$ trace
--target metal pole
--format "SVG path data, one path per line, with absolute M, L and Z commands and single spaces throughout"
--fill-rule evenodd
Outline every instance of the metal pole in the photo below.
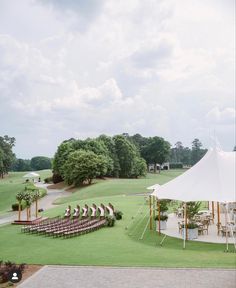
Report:
M 184 204 L 184 216 L 185 220 L 184 229 L 184 238 L 183 247 L 185 250 L 186 246 L 187 234 L 187 212 L 186 201 Z
M 160 231 L 160 201 L 158 198 L 158 228 L 159 236 L 161 234 Z
M 220 225 L 220 206 L 218 201 L 217 204 L 217 231 L 218 229 L 217 233 L 219 236 L 219 233 L 220 229 L 219 231 Z
M 228 252 L 228 236 L 227 221 L 227 204 L 224 205 L 225 209 L 225 223 L 226 231 L 225 229 L 226 233 L 226 252 Z
M 152 230 L 152 199 L 150 195 L 149 198 L 149 202 L 150 216 L 150 230 Z
M 214 224 L 214 215 L 215 217 L 214 210 L 214 201 L 212 201 L 212 212 L 213 222 Z

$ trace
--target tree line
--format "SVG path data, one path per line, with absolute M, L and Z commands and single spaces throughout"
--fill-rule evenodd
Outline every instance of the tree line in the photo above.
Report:
M 15 172 L 26 171 L 33 171 L 38 170 L 51 169 L 52 167 L 52 159 L 48 158 L 50 157 L 40 156 L 36 156 L 31 159 L 23 159 L 19 158 L 17 159 L 15 158 L 11 166 L 11 171 L 17 171 Z
M 167 161 L 173 164 L 194 165 L 203 157 L 207 150 L 202 148 L 202 144 L 198 139 L 194 139 L 191 148 L 185 147 L 179 140 L 171 149 L 171 144 L 163 138 L 158 136 L 150 137 L 144 137 L 138 133 L 132 136 L 124 132 L 122 135 L 116 135 L 112 137 L 103 135 L 93 139 L 89 138 L 85 140 L 77 140 L 73 138 L 63 141 L 58 147 L 53 160 L 53 166 L 50 158 L 42 156 L 37 156 L 30 159 L 17 159 L 12 150 L 15 144 L 15 138 L 7 136 L 0 137 L 0 176 L 2 177 L 9 171 L 27 171 L 47 169 L 53 168 L 53 172 L 54 182 L 65 180 L 69 184 L 91 183 L 93 178 L 100 177 L 111 177 L 134 178 L 145 175 L 147 171 L 147 165 L 152 164 L 162 164 Z
M 154 171 L 156 172 L 157 164 L 161 165 L 165 162 L 169 161 L 173 164 L 181 164 L 179 168 L 185 165 L 193 165 L 199 161 L 205 154 L 207 150 L 202 148 L 202 144 L 198 139 L 194 139 L 192 143 L 192 148 L 184 147 L 179 140 L 172 149 L 170 143 L 163 138 L 158 136 L 150 137 L 144 137 L 138 133 L 132 136 L 124 132 L 122 135 L 116 135 L 112 137 L 103 135 L 93 139 L 89 138 L 85 140 L 77 140 L 73 138 L 63 141 L 58 147 L 53 160 L 53 178 L 54 182 L 58 182 L 64 180 L 69 184 L 73 184 L 78 185 L 84 183 L 91 184 L 92 180 L 97 177 L 109 177 L 132 178 L 136 178 L 140 176 L 144 176 L 147 172 L 147 166 L 154 163 Z

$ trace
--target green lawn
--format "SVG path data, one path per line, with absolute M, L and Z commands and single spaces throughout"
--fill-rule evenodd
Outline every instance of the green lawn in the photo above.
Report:
M 61 204 L 79 200 L 101 196 L 101 197 L 108 196 L 121 195 L 123 194 L 128 195 L 140 193 L 147 193 L 147 187 L 157 183 L 162 184 L 169 181 L 174 178 L 183 173 L 184 170 L 180 170 L 176 169 L 177 170 L 166 171 L 162 171 L 161 174 L 148 174 L 145 178 L 133 179 L 121 179 L 101 180 L 97 180 L 91 185 L 86 187 L 80 188 L 69 197 L 61 198 L 56 201 L 55 200 L 55 204 Z
M 187 242 L 187 249 L 183 252 L 181 240 L 168 237 L 163 247 L 158 246 L 162 238 L 158 236 L 155 232 L 147 230 L 143 240 L 139 240 L 147 220 L 147 218 L 142 221 L 139 226 L 135 229 L 136 225 L 144 214 L 139 214 L 132 224 L 132 217 L 145 202 L 143 197 L 137 196 L 114 196 L 110 197 L 98 198 L 91 199 L 86 201 L 89 205 L 93 202 L 98 203 L 102 202 L 106 203 L 111 202 L 118 208 L 124 212 L 124 217 L 121 221 L 117 221 L 115 227 L 111 228 L 104 228 L 93 233 L 69 239 L 55 239 L 43 236 L 24 234 L 20 232 L 20 227 L 11 225 L 0 228 L 0 236 L 1 258 L 18 262 L 25 262 L 29 264 L 55 264 L 78 265 L 98 265 L 121 266 L 147 266 L 170 267 L 235 267 L 235 254 L 231 253 L 224 253 L 224 245 L 192 242 Z M 51 216 L 61 214 L 66 205 L 62 205 L 46 213 Z M 148 205 L 143 205 L 143 213 L 148 210 Z M 77 203 L 71 202 L 72 208 Z M 86 202 L 81 201 L 81 206 Z M 128 234 L 133 231 L 132 235 Z M 124 229 L 128 226 L 128 230 Z
M 10 174 L 3 179 L 0 179 L 0 214 L 6 213 L 7 212 L 11 210 L 11 205 L 16 202 L 15 196 L 19 191 L 23 190 L 25 186 L 24 182 L 24 178 L 21 178 L 28 172 L 11 172 Z M 42 171 L 37 171 L 40 175 L 42 180 L 47 177 L 51 175 L 51 170 L 44 170 Z
M 159 182 L 166 181 L 169 175 L 169 180 L 172 174 L 165 171 L 165 175 L 149 175 L 147 179 L 133 180 L 114 180 L 102 181 L 90 187 L 80 189 L 69 197 L 70 201 L 63 200 L 64 203 L 43 213 L 46 216 L 62 215 L 67 205 L 70 203 L 73 209 L 78 202 L 81 205 L 94 203 L 98 204 L 102 203 L 106 204 L 110 202 L 118 209 L 124 213 L 122 221 L 116 221 L 115 227 L 102 229 L 92 233 L 69 239 L 53 238 L 49 237 L 20 233 L 20 226 L 8 225 L 0 227 L 0 259 L 14 261 L 18 263 L 24 262 L 30 264 L 54 264 L 77 265 L 98 265 L 121 266 L 137 266 L 178 267 L 215 267 L 234 268 L 236 265 L 235 253 L 224 253 L 225 246 L 222 244 L 213 244 L 188 241 L 186 246 L 186 250 L 182 250 L 182 241 L 178 239 L 167 237 L 162 248 L 159 244 L 163 236 L 158 236 L 157 233 L 148 229 L 144 236 L 143 240 L 139 240 L 148 219 L 145 215 L 148 211 L 148 206 L 144 196 L 129 195 L 139 192 L 144 192 L 146 186 Z M 113 188 L 108 193 L 118 195 L 102 196 L 107 185 Z M 79 197 L 86 198 L 86 189 L 88 198 L 78 201 Z M 98 193 L 93 190 L 100 191 L 97 195 L 100 197 L 93 197 Z M 230 249 L 234 249 L 231 244 Z

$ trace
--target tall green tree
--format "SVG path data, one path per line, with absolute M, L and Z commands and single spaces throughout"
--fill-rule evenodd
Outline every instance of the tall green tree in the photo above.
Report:
M 54 178 L 59 178 L 64 177 L 64 165 L 69 157 L 71 153 L 75 151 L 75 149 L 73 146 L 73 142 L 76 140 L 72 139 L 74 140 L 65 141 L 61 143 L 58 147 L 56 152 L 54 156 L 53 163 L 53 172 L 54 176 L 58 176 Z
M 103 143 L 106 147 L 108 152 L 108 156 L 112 159 L 113 164 L 113 168 L 112 170 L 108 169 L 108 174 L 107 176 L 119 177 L 119 173 L 120 169 L 119 161 L 118 157 L 116 153 L 116 149 L 114 139 L 111 137 L 104 135 L 100 135 L 98 138 L 98 140 L 103 142 Z
M 119 163 L 119 177 L 124 177 L 126 178 L 142 176 L 146 174 L 147 168 L 146 163 L 144 159 L 140 157 L 140 154 L 138 148 L 130 141 L 129 136 L 128 134 L 122 135 L 117 135 L 113 137 L 113 138 L 115 145 L 115 149 L 116 153 Z
M 194 165 L 204 156 L 207 151 L 206 149 L 202 149 L 202 144 L 199 139 L 195 138 L 192 143 L 191 160 L 191 164 Z
M 106 174 L 108 165 L 106 157 L 102 155 L 96 155 L 93 151 L 78 150 L 71 153 L 68 158 L 64 166 L 64 177 L 65 181 L 69 184 L 79 185 L 85 183 L 91 184 L 93 179 L 99 176 L 103 176 Z
M 36 170 L 51 169 L 52 166 L 51 159 L 47 157 L 43 156 L 36 156 L 31 159 L 30 165 L 32 169 L 32 170 Z
M 22 159 L 18 158 L 20 159 L 15 159 L 14 163 L 12 165 L 11 170 L 14 171 L 19 171 L 17 172 L 24 171 L 30 171 L 32 170 L 31 167 L 30 163 L 31 161 L 27 159 Z
M 161 137 L 154 136 L 156 137 L 150 137 L 148 140 L 148 144 L 144 147 L 143 152 L 143 156 L 147 163 L 150 164 L 154 164 L 154 170 L 156 173 L 156 165 L 158 164 L 162 165 L 167 160 L 170 153 L 170 143 L 166 141 Z
M 3 179 L 5 173 L 6 175 L 9 171 L 15 159 L 15 155 L 12 150 L 15 144 L 15 139 L 14 137 L 10 137 L 7 135 L 4 136 L 0 136 L 0 175 Z

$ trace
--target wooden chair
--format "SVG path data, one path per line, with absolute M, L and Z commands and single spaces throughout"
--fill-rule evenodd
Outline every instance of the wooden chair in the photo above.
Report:
M 82 208 L 82 212 L 83 210 L 82 215 L 82 219 L 86 218 L 87 216 L 88 218 L 88 214 L 89 208 L 87 204 L 84 205 L 86 206 Z
M 79 218 L 80 214 L 80 207 L 78 204 L 75 209 L 74 207 L 73 219 L 78 218 Z
M 71 206 L 69 205 L 67 209 L 65 211 L 64 218 L 70 218 L 71 214 Z

